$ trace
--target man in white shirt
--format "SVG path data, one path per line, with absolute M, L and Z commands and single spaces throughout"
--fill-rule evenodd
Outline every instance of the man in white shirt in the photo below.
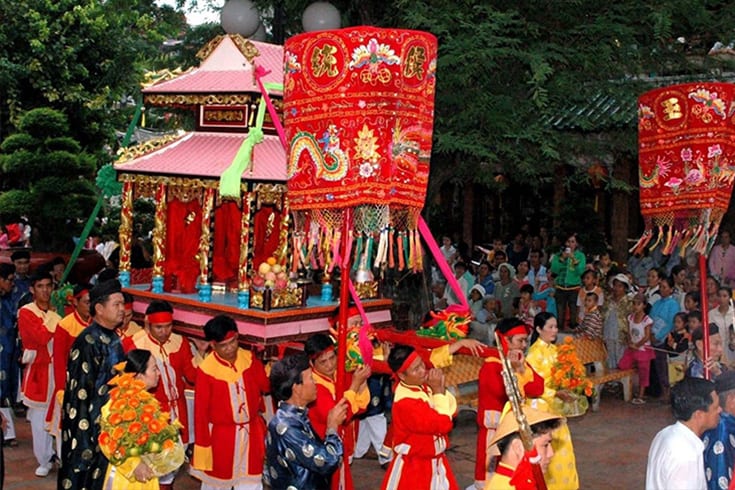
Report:
M 704 445 L 700 437 L 704 432 L 718 425 L 721 409 L 715 390 L 715 385 L 712 381 L 696 378 L 684 378 L 671 389 L 672 412 L 677 422 L 661 430 L 654 439 L 649 450 L 646 477 L 646 490 L 706 490 L 703 456 Z

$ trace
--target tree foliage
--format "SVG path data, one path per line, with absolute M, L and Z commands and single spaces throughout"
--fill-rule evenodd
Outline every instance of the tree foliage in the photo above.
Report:
M 8 223 L 16 222 L 21 215 L 29 216 L 38 233 L 38 248 L 56 250 L 69 245 L 70 236 L 81 228 L 80 222 L 89 214 L 96 201 L 96 191 L 90 180 L 97 170 L 95 157 L 80 150 L 80 143 L 64 133 L 69 133 L 69 123 L 61 111 L 45 108 L 38 108 L 25 113 L 19 121 L 18 127 L 23 130 L 7 138 L 0 145 L 0 176 L 5 192 L 0 187 L 0 222 Z

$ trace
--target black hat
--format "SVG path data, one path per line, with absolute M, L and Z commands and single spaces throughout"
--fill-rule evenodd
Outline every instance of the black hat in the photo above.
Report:
M 95 287 L 90 290 L 90 301 L 92 304 L 97 303 L 100 299 L 115 293 L 121 293 L 121 286 L 120 282 L 116 278 L 111 280 L 105 281 L 97 284 Z
M 715 391 L 718 393 L 727 392 L 725 391 L 735 390 L 735 371 L 725 371 L 715 378 Z
M 16 250 L 18 251 L 14 251 L 11 255 L 11 261 L 17 261 L 15 260 L 25 259 L 30 260 L 30 254 L 31 253 L 26 250 Z

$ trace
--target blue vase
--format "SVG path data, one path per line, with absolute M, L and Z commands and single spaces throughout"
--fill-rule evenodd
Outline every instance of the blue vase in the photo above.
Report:
M 249 304 L 250 296 L 249 290 L 242 290 L 238 292 L 238 308 L 243 309 L 247 309 L 249 308 Z
M 164 277 L 162 276 L 153 276 L 152 281 L 152 292 L 155 293 L 159 293 L 159 294 L 164 292 Z

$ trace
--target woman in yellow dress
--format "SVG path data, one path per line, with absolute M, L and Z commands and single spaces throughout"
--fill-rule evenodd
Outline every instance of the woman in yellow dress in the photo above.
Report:
M 115 387 L 110 391 L 110 399 L 101 409 L 101 431 L 99 439 L 100 449 L 110 462 L 104 484 L 104 490 L 159 490 L 159 477 L 177 469 L 184 461 L 184 451 L 178 435 L 180 425 L 167 423 L 168 415 L 162 413 L 158 402 L 150 392 L 157 387 L 160 375 L 155 359 L 148 350 L 134 349 L 128 353 L 126 362 L 115 366 L 122 373 L 108 382 Z
M 552 369 L 557 360 L 557 348 L 555 344 L 558 331 L 557 318 L 552 314 L 545 311 L 536 315 L 533 323 L 535 340 L 529 348 L 526 360 L 545 381 L 545 389 L 541 399 L 532 400 L 542 409 L 552 412 L 555 405 L 553 401 L 558 392 L 550 386 Z M 565 420 L 560 427 L 554 432 L 552 444 L 554 453 L 546 474 L 546 482 L 548 490 L 575 490 L 579 488 L 579 483 L 574 452 L 570 432 Z

